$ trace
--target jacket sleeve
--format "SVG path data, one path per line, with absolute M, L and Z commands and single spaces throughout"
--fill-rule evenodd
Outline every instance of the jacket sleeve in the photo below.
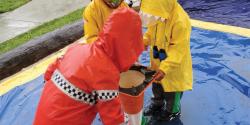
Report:
M 152 29 L 154 28 L 148 28 L 148 29 L 145 33 L 143 37 L 143 41 L 145 46 L 146 46 L 150 45 L 152 33 Z
M 46 81 L 50 80 L 52 75 L 57 67 L 57 66 L 59 59 L 58 57 L 56 60 L 57 61 L 55 61 L 49 65 L 46 71 L 45 72 L 44 77 L 45 81 Z
M 174 25 L 172 33 L 172 37 L 170 41 L 170 46 L 169 44 L 166 54 L 167 52 L 168 57 L 164 60 L 161 63 L 159 69 L 163 71 L 166 75 L 167 74 L 173 70 L 177 67 L 179 67 L 181 63 L 183 58 L 187 52 L 190 47 L 190 34 L 191 30 L 190 25 L 189 26 L 186 22 L 186 25 L 180 22 L 179 22 Z
M 97 23 L 94 17 L 95 10 L 92 9 L 91 6 L 88 6 L 85 10 L 83 14 L 84 26 L 84 30 L 85 36 L 84 36 L 87 42 L 87 43 L 91 43 L 95 41 L 97 38 L 99 32 L 98 28 Z
M 102 119 L 103 124 L 108 125 L 123 125 L 122 123 L 126 122 L 124 120 L 125 116 L 124 118 L 124 111 L 122 110 L 121 103 L 119 97 L 117 97 L 113 99 L 108 101 L 98 101 L 97 106 L 96 105 L 99 114 Z

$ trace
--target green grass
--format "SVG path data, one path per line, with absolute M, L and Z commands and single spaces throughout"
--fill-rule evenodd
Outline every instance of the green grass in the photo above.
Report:
M 32 0 L 0 0 L 0 13 L 2 13 L 10 11 L 15 9 L 25 4 L 30 1 Z
M 78 20 L 82 18 L 82 13 L 84 9 L 79 9 L 69 14 L 51 21 L 43 24 L 27 32 L 13 38 L 2 43 L 0 43 L 0 55 L 21 45 L 36 37 L 37 37 L 49 32 L 61 27 L 67 24 L 69 24 Z

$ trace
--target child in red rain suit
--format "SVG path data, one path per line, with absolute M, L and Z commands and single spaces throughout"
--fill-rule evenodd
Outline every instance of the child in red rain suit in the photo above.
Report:
M 118 95 L 119 81 L 119 77 L 120 73 L 128 70 L 131 65 L 135 62 L 142 51 L 143 51 L 144 47 L 142 40 L 142 31 L 140 17 L 136 12 L 128 8 L 121 8 L 114 11 L 104 25 L 102 32 L 99 35 L 97 40 L 91 44 L 84 45 L 77 43 L 72 44 L 62 58 L 58 58 L 54 63 L 49 66 L 45 74 L 45 79 L 46 81 L 38 107 L 33 125 L 91 125 L 97 113 L 99 113 L 103 124 L 108 125 L 118 125 L 124 123 L 124 115 Z

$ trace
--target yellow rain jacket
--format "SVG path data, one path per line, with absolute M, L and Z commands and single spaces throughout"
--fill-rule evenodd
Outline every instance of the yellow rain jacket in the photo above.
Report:
M 183 9 L 176 0 L 143 0 L 141 4 L 141 12 L 149 14 L 155 16 L 161 17 L 167 19 L 162 22 L 160 21 L 155 25 L 148 27 L 148 29 L 144 36 L 144 41 L 145 45 L 150 45 L 151 47 L 150 53 L 151 59 L 151 67 L 156 70 L 159 69 L 165 73 L 165 77 L 162 79 L 161 83 L 163 87 L 165 92 L 172 92 L 190 90 L 192 89 L 193 76 L 192 71 L 192 64 L 190 48 L 190 40 L 191 26 L 189 17 Z M 158 49 L 165 49 L 168 56 L 166 59 L 160 62 L 159 59 L 154 59 L 152 55 L 152 49 L 154 45 L 158 47 Z
M 103 27 L 104 22 L 105 22 L 108 17 L 112 12 L 115 9 L 110 8 L 105 4 L 103 0 L 92 0 L 92 2 L 86 7 L 84 12 L 83 14 L 84 24 L 84 28 L 85 38 L 87 43 L 91 43 L 95 41 L 97 38 L 98 34 L 101 30 Z M 120 6 L 117 8 L 122 7 L 128 7 L 128 5 L 124 2 L 122 2 Z

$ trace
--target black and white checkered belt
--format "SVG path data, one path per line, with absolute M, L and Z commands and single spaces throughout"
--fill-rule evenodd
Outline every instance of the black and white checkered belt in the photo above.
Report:
M 52 80 L 55 85 L 64 93 L 71 98 L 78 101 L 83 102 L 88 104 L 93 105 L 97 103 L 97 101 L 108 101 L 113 99 L 117 97 L 118 95 L 118 90 L 97 90 L 90 92 L 92 93 L 87 93 L 75 86 L 66 79 L 65 78 L 59 71 L 60 70 L 55 70 L 52 76 Z

